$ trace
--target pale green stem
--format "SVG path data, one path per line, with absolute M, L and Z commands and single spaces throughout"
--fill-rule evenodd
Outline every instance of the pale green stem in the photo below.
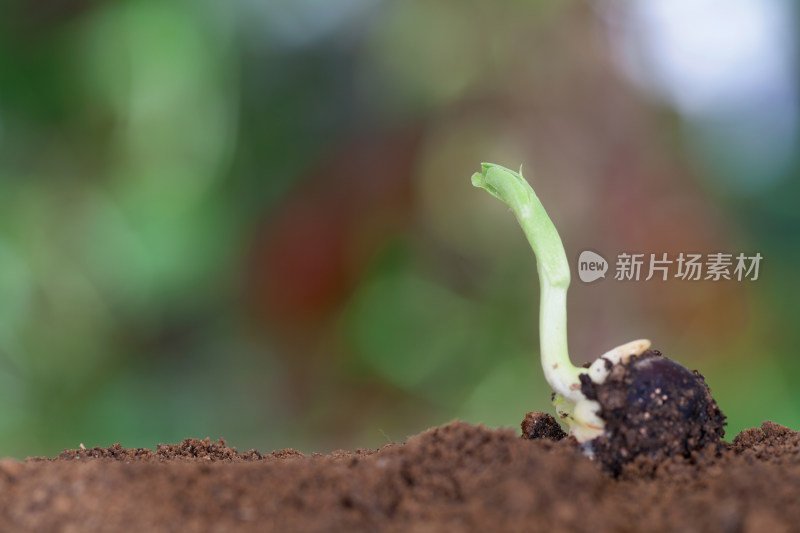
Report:
M 585 399 L 580 390 L 579 374 L 586 371 L 576 367 L 571 363 L 567 348 L 566 294 L 570 281 L 570 271 L 563 245 L 556 229 L 538 198 L 522 174 L 494 164 L 482 163 L 482 172 L 472 175 L 472 184 L 487 191 L 510 207 L 521 226 L 536 256 L 541 289 L 539 326 L 540 336 L 541 362 L 545 376 L 552 389 L 567 399 L 576 402 Z

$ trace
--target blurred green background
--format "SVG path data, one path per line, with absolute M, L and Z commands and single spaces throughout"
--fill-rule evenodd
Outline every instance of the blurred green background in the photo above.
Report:
M 705 375 L 729 421 L 728 437 L 767 419 L 800 428 L 800 326 L 800 222 L 797 141 L 798 94 L 796 13 L 790 1 L 655 0 L 651 2 L 536 0 L 306 0 L 160 1 L 3 1 L 0 17 L 0 456 L 52 455 L 80 444 L 149 447 L 190 437 L 223 437 L 240 449 L 298 448 L 306 452 L 382 445 L 456 418 L 492 426 L 517 426 L 528 410 L 552 410 L 538 361 L 538 289 L 533 255 L 509 211 L 468 181 L 482 160 L 525 169 L 561 232 L 571 263 L 587 248 L 613 260 L 617 253 L 760 253 L 764 256 L 758 281 L 602 281 L 583 285 L 574 274 L 569 303 L 571 355 L 580 364 L 634 338 L 649 337 L 661 351 Z

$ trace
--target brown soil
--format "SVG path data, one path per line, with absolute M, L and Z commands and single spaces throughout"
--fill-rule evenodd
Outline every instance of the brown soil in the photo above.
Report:
M 655 461 L 641 457 L 625 466 L 615 479 L 581 454 L 572 439 L 522 438 L 512 430 L 491 430 L 458 421 L 379 449 L 306 456 L 290 449 L 263 455 L 255 451 L 240 453 L 220 442 L 192 440 L 151 450 L 127 450 L 117 445 L 107 449 L 69 450 L 54 459 L 2 460 L 0 466 L 0 530 L 7 531 L 479 531 L 592 531 L 769 532 L 796 531 L 800 520 L 800 434 L 772 422 L 743 432 L 730 444 Z M 526 420 L 530 429 L 554 430 L 544 415 L 532 414 Z

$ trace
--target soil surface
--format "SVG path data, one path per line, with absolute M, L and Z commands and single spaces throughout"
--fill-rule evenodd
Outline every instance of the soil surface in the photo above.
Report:
M 184 531 L 426 531 L 575 531 L 786 532 L 800 529 L 800 434 L 770 421 L 741 433 L 733 442 L 655 461 L 641 457 L 623 466 L 616 478 L 606 473 L 598 464 L 583 456 L 571 438 L 563 438 L 548 416 L 534 413 L 526 417 L 526 439 L 510 429 L 494 430 L 459 422 L 428 430 L 401 444 L 389 444 L 380 449 L 306 456 L 290 449 L 263 455 L 255 451 L 239 453 L 222 442 L 187 440 L 180 444 L 159 446 L 156 450 L 125 449 L 117 445 L 106 449 L 70 450 L 53 459 L 0 460 L 0 531 Z

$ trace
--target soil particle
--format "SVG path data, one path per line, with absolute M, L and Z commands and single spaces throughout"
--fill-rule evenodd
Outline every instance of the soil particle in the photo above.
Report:
M 566 433 L 561 427 L 552 415 L 538 411 L 528 413 L 521 424 L 522 433 L 522 437 L 528 439 L 545 439 L 557 441 L 567 437 Z
M 688 457 L 694 452 L 702 450 L 713 454 L 724 433 L 725 417 L 712 397 L 703 377 L 696 371 L 691 371 L 653 350 L 648 351 L 612 368 L 604 383 L 595 385 L 587 375 L 581 376 L 582 391 L 587 398 L 597 401 L 600 405 L 600 416 L 606 421 L 606 433 L 588 444 L 594 456 L 611 474 L 619 475 L 626 464 L 642 458 L 657 462 L 673 455 Z
M 800 518 L 800 436 L 787 428 L 770 422 L 740 434 L 733 443 L 662 459 L 642 457 L 625 465 L 617 478 L 607 475 L 596 463 L 583 456 L 571 439 L 521 438 L 514 432 L 455 422 L 378 449 L 308 456 L 292 450 L 263 454 L 253 451 L 240 454 L 223 442 L 193 440 L 152 450 L 129 450 L 119 446 L 69 451 L 54 459 L 0 462 L 0 531 L 181 531 L 190 532 L 223 531 L 512 531 L 562 531 L 591 532 L 634 531 L 729 532 L 796 531 Z

